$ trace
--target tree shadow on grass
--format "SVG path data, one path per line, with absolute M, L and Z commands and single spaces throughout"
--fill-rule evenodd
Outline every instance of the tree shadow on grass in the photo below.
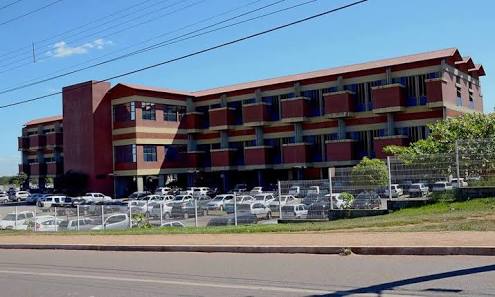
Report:
M 383 291 L 388 291 L 396 289 L 402 286 L 443 279 L 486 272 L 495 271 L 495 265 L 486 265 L 488 266 L 483 266 L 440 273 L 410 278 L 396 281 L 379 284 L 366 287 L 353 289 L 344 291 L 339 291 L 332 293 L 320 295 L 311 295 L 311 297 L 319 297 L 342 296 L 349 296 L 355 294 L 375 293 L 379 295 L 383 293 Z M 459 290 L 441 289 L 428 289 L 425 291 L 441 291 L 453 293 L 459 292 Z

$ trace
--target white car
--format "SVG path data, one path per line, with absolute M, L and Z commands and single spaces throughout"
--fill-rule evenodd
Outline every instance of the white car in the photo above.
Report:
M 165 222 L 161 224 L 161 227 L 177 227 L 181 228 L 186 226 L 181 222 L 179 221 L 173 221 L 171 222 Z
M 0 193 L 0 203 L 5 203 L 9 202 L 9 198 L 7 194 L 5 193 Z
M 274 198 L 273 194 L 268 194 L 264 193 L 266 194 L 259 194 L 254 196 L 255 202 L 264 204 L 264 205 L 268 206 L 274 199 Z
M 187 188 L 184 194 L 191 195 L 195 197 L 199 196 L 203 196 L 208 194 L 209 188 L 207 187 L 191 187 Z
M 85 195 L 80 198 L 84 199 L 86 202 L 99 203 L 110 201 L 112 200 L 112 198 L 101 193 L 86 193 Z
M 26 220 L 30 220 L 34 218 L 34 213 L 30 211 L 22 211 L 17 213 L 17 218 L 15 213 L 9 213 L 1 220 L 0 221 L 0 229 L 13 229 L 17 226 L 22 225 L 24 224 Z
M 253 197 L 249 195 L 237 195 L 236 197 L 236 201 L 237 205 L 242 204 L 250 204 L 254 202 L 254 197 Z M 224 201 L 224 211 L 228 213 L 234 213 L 234 199 L 226 201 Z
M 55 232 L 59 231 L 59 224 L 64 220 L 61 218 L 57 218 L 53 217 L 50 219 L 46 220 L 36 223 L 36 231 L 39 232 Z
M 238 206 L 238 212 L 241 213 L 247 212 L 251 214 L 256 216 L 257 219 L 271 219 L 271 216 L 272 217 L 270 208 L 268 207 L 264 204 L 260 202 L 254 202 L 256 203 L 248 204 L 242 204 Z
M 403 189 L 397 184 L 391 184 L 390 189 L 391 187 L 391 195 L 389 193 L 389 188 L 387 187 L 384 194 L 387 198 L 391 196 L 392 198 L 398 198 L 402 196 L 403 194 Z
M 176 195 L 172 201 L 170 201 L 172 204 L 181 203 L 187 202 L 192 200 L 193 199 L 192 195 Z
M 35 219 L 34 217 L 30 219 L 26 219 L 23 224 L 18 225 L 14 228 L 12 229 L 19 230 L 29 230 L 34 231 L 35 229 Z M 36 219 L 36 224 L 39 224 L 46 221 L 50 220 L 54 218 L 54 216 L 50 215 L 44 215 L 40 216 L 37 216 Z
M 150 214 L 150 211 L 153 207 L 153 205 L 151 205 L 146 201 L 139 200 L 135 200 L 133 201 L 129 201 L 128 206 L 130 207 L 132 215 L 133 214 L 143 214 L 147 216 L 151 215 Z
M 341 198 L 340 197 L 340 193 L 333 193 L 332 196 L 332 204 L 334 209 L 343 209 L 347 208 L 351 206 L 350 203 L 345 201 Z M 325 197 L 325 198 L 329 199 L 330 198 L 330 194 L 326 194 Z
M 286 205 L 282 207 L 282 218 L 285 219 L 303 219 L 307 218 L 308 210 L 306 205 L 302 204 L 295 204 L 291 205 Z
M 59 225 L 59 230 L 65 231 L 66 230 L 73 231 L 77 231 L 78 229 L 78 220 L 79 222 L 79 230 L 89 230 L 98 224 L 97 223 L 96 221 L 90 218 L 79 218 L 79 220 L 75 219 L 67 220 L 62 221 Z
M 300 187 L 298 186 L 291 186 L 289 189 L 288 194 L 294 196 L 294 197 L 298 197 L 299 196 L 301 191 L 300 192 Z
M 451 184 L 453 188 L 458 188 L 460 184 L 460 187 L 467 187 L 468 185 L 468 183 L 463 179 L 465 178 L 453 178 L 452 177 Z
M 26 191 L 17 191 L 13 197 L 12 197 L 14 201 L 26 201 L 30 195 L 30 193 Z
M 318 186 L 310 186 L 307 191 L 307 194 L 305 195 L 319 195 L 320 193 L 320 187 Z
M 414 183 L 410 185 L 409 190 L 409 195 L 412 197 L 422 197 L 428 195 L 429 191 L 428 187 L 425 184 L 421 183 Z
M 113 214 L 106 218 L 105 219 L 103 226 L 101 224 L 95 226 L 90 229 L 92 230 L 117 230 L 128 229 L 130 224 L 129 216 L 126 214 Z
M 280 204 L 282 207 L 286 205 L 300 203 L 300 200 L 292 195 L 281 195 L 281 199 L 279 199 L 279 197 L 274 198 L 274 199 L 271 203 L 270 201 L 269 207 L 272 211 L 273 212 L 279 212 L 280 208 Z M 278 201 L 281 200 L 281 203 Z
M 251 195 L 254 195 L 263 193 L 263 188 L 261 187 L 253 187 L 250 192 Z
M 207 209 L 210 210 L 218 210 L 223 211 L 224 209 L 224 203 L 226 203 L 233 200 L 234 196 L 233 194 L 224 194 L 222 195 L 218 195 L 214 197 L 211 201 L 206 204 Z
M 169 205 L 163 201 L 162 202 L 156 203 L 153 204 L 151 210 L 150 208 L 149 215 L 152 217 L 156 218 L 160 218 L 160 214 L 161 214 L 163 219 L 168 219 L 171 217 L 172 207 L 173 206 Z
M 65 202 L 67 197 L 65 196 L 51 195 L 44 197 L 37 202 L 37 206 L 42 208 L 59 207 L 65 206 L 66 202 Z
M 432 187 L 432 192 L 444 192 L 448 191 L 453 190 L 453 188 L 452 184 L 446 181 L 437 181 L 439 182 L 435 182 Z
M 169 187 L 160 187 L 156 189 L 155 192 L 156 195 L 168 195 L 171 191 L 172 189 Z

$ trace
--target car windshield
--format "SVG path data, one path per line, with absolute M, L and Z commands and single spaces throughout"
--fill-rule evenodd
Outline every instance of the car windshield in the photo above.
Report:
M 250 210 L 251 208 L 252 207 L 248 204 L 242 204 L 238 206 L 238 210 Z
M 226 197 L 222 196 L 217 196 L 212 200 L 215 201 L 221 201 Z
M 58 225 L 62 228 L 64 228 L 68 227 L 69 222 L 67 221 L 63 221 Z
M 178 195 L 180 196 L 177 196 L 173 199 L 176 201 L 182 201 L 183 200 L 185 196 L 184 196 Z
M 12 221 L 16 220 L 15 219 L 15 214 L 7 214 L 4 218 L 3 220 Z
M 254 197 L 256 201 L 257 200 L 263 201 L 265 198 L 265 196 L 261 195 L 257 195 Z

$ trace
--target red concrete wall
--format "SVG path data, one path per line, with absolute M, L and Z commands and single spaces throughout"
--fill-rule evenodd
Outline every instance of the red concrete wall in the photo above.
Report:
M 201 115 L 197 113 L 187 113 L 189 114 L 185 114 L 183 118 L 181 119 L 179 127 L 181 129 L 200 129 L 201 125 L 200 126 L 201 120 Z
M 304 143 L 300 143 L 302 144 L 298 144 L 284 145 L 282 149 L 283 163 L 289 164 L 294 163 L 306 163 L 309 159 L 309 145 Z
M 268 105 L 261 103 L 257 104 L 244 105 L 243 108 L 243 119 L 244 123 L 269 121 L 270 119 L 270 115 L 268 109 Z
M 392 85 L 394 86 L 373 88 L 372 91 L 372 100 L 374 109 L 383 108 L 395 107 L 400 106 L 405 106 L 405 91 L 404 87 L 397 85 Z
M 281 101 L 282 118 L 294 118 L 305 117 L 309 115 L 310 108 L 309 107 L 309 100 L 307 100 L 303 98 L 294 98 L 290 99 L 282 100 Z
M 326 143 L 326 161 L 347 161 L 354 160 L 355 156 L 355 141 L 334 141 Z
M 353 112 L 355 104 L 351 93 L 347 92 L 338 92 L 336 93 L 328 94 L 324 95 L 325 105 L 325 114 L 338 113 L 349 112 Z
M 436 79 L 432 80 L 426 81 L 426 95 L 429 103 L 435 102 L 439 102 L 443 101 L 443 84 L 444 84 L 443 80 L 439 79 Z
M 261 165 L 268 164 L 270 163 L 270 159 L 269 154 L 270 151 L 268 147 L 250 147 L 252 148 L 247 147 L 244 151 L 245 155 L 245 165 Z
M 230 125 L 233 123 L 233 119 L 232 110 L 229 108 L 220 108 L 218 109 L 210 110 L 209 113 L 209 119 L 210 127 L 212 127 Z
M 62 146 L 63 144 L 63 133 L 59 132 L 55 132 L 57 133 L 52 133 L 46 134 L 46 145 L 49 146 Z
M 231 150 L 222 150 L 220 151 L 211 151 L 211 166 L 214 167 L 223 167 L 230 166 L 233 153 L 233 151 Z
M 390 138 L 375 138 L 374 141 L 374 149 L 376 157 L 376 158 L 381 159 L 385 159 L 388 155 L 383 152 L 383 148 L 390 145 L 405 146 L 409 145 L 409 141 L 406 137 L 402 137 L 396 136 L 398 137 Z
M 63 118 L 64 134 L 63 138 L 64 148 L 64 171 L 72 170 L 88 174 L 89 178 L 88 186 L 89 190 L 111 194 L 113 193 L 113 179 L 107 175 L 113 172 L 112 141 L 112 133 L 111 106 L 109 98 L 105 99 L 105 95 L 110 88 L 110 83 L 100 83 L 96 84 L 90 81 L 63 88 Z

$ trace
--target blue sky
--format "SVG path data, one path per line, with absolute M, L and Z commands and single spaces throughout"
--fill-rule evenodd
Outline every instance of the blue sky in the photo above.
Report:
M 414 53 L 451 47 L 458 47 L 463 55 L 472 56 L 475 62 L 483 64 L 488 75 L 481 80 L 486 112 L 493 111 L 495 103 L 495 89 L 492 71 L 495 67 L 495 39 L 491 37 L 495 28 L 495 0 L 468 1 L 455 0 L 443 1 L 417 0 L 413 1 L 369 0 L 368 2 L 288 29 L 124 78 L 120 81 L 187 90 L 197 90 L 235 83 Z M 85 65 L 118 55 L 149 45 L 145 40 L 162 41 L 249 10 L 276 2 L 276 0 L 181 0 L 87 0 L 83 1 L 63 0 L 46 9 L 0 26 L 0 91 L 23 84 L 28 81 L 44 78 L 62 69 L 71 70 L 76 65 Z M 318 0 L 298 8 L 151 51 L 96 68 L 20 90 L 0 95 L 0 105 L 57 91 L 66 85 L 94 79 L 99 79 L 178 56 L 232 39 L 351 2 L 338 0 Z M 0 175 L 16 174 L 21 155 L 17 150 L 17 138 L 24 123 L 33 118 L 61 114 L 61 97 L 52 98 L 6 109 L 0 109 L 0 124 L 3 128 L 0 149 Z M 25 13 L 53 2 L 53 0 L 24 0 L 0 11 L 0 24 Z M 261 14 L 308 1 L 304 0 L 286 0 L 254 14 Z M 240 9 L 181 31 L 176 29 L 245 5 Z M 37 61 L 32 63 L 31 46 L 34 41 Z M 0 8 L 12 1 L 0 0 Z

